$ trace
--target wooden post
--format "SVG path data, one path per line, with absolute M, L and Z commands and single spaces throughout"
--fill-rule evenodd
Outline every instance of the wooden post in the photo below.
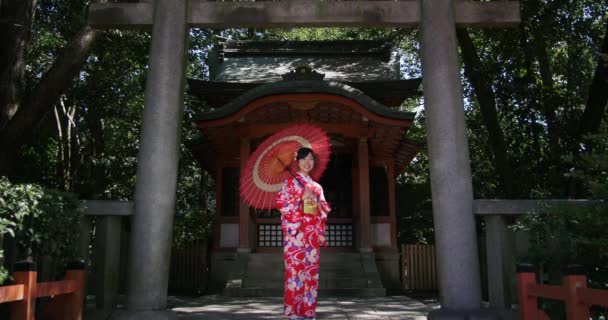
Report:
M 566 267 L 561 285 L 564 286 L 566 293 L 565 306 L 566 304 L 566 315 L 568 320 L 589 319 L 590 317 L 589 305 L 582 302 L 578 293 L 587 287 L 587 280 L 583 266 L 577 265 L 572 265 L 567 267 Z
M 216 207 L 214 223 L 214 248 L 220 248 L 221 230 L 221 222 L 223 190 L 223 171 L 224 167 L 218 162 L 216 166 Z
M 358 145 L 358 159 L 359 193 L 359 202 L 360 214 L 359 218 L 360 232 L 360 236 L 359 251 L 364 252 L 371 252 L 370 229 L 371 225 L 370 220 L 370 209 L 369 174 L 369 159 L 367 138 L 360 138 Z
M 35 309 L 37 294 L 37 272 L 35 263 L 28 261 L 23 261 L 15 264 L 14 280 L 15 284 L 20 284 L 24 285 L 23 300 L 13 303 L 11 307 L 11 320 L 34 320 L 35 316 Z
M 387 164 L 388 193 L 390 224 L 390 231 L 391 247 L 397 249 L 397 245 L 396 224 L 396 205 L 395 182 L 395 171 L 393 162 L 392 161 Z
M 529 289 L 530 285 L 536 285 L 536 274 L 533 266 L 526 264 L 517 265 L 517 278 L 518 298 L 520 309 L 520 320 L 534 320 L 539 319 L 539 315 L 537 301 L 537 297 L 530 294 Z
M 251 247 L 249 241 L 249 207 L 241 198 L 239 209 L 239 246 L 237 251 L 241 253 L 247 253 L 251 252 Z M 242 173 L 245 167 L 250 154 L 250 141 L 246 138 L 241 139 L 240 156 L 240 173 Z
M 63 291 L 55 295 L 43 311 L 40 318 L 50 320 L 82 320 L 83 316 L 83 307 L 85 300 L 85 266 L 83 262 L 77 261 L 69 264 L 63 281 L 53 283 L 54 286 L 66 288 L 69 284 L 71 291 Z M 44 282 L 41 286 L 44 286 Z
M 66 273 L 65 280 L 71 280 L 75 281 L 76 285 L 76 291 L 68 295 L 66 301 L 66 309 L 67 313 L 65 319 L 81 320 L 83 313 L 83 305 L 85 301 L 85 280 L 86 274 L 84 264 L 80 263 L 70 265 Z

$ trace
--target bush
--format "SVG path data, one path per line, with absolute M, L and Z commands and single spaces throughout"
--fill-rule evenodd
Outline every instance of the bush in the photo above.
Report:
M 211 236 L 213 229 L 213 212 L 206 208 L 202 208 L 199 206 L 192 206 L 194 207 L 181 208 L 175 218 L 173 233 L 173 243 L 177 248 L 182 248 L 195 241 L 207 239 Z
M 531 236 L 531 246 L 527 255 L 523 259 L 539 266 L 542 272 L 548 274 L 550 282 L 558 284 L 561 279 L 561 268 L 570 264 L 577 264 L 585 266 L 588 274 L 588 286 L 608 290 L 608 221 L 608 134 L 604 133 L 599 135 L 588 137 L 589 142 L 587 146 L 593 148 L 586 150 L 579 157 L 567 156 L 566 160 L 572 164 L 572 168 L 566 176 L 571 178 L 574 183 L 584 186 L 584 195 L 596 200 L 595 204 L 588 206 L 578 206 L 560 205 L 549 207 L 542 211 L 521 216 L 516 223 L 515 228 L 529 231 Z M 546 302 L 549 312 L 556 314 L 564 314 L 561 306 Z M 592 308 L 592 318 L 596 319 L 606 315 L 606 310 Z
M 587 268 L 590 285 L 599 288 L 608 288 L 608 232 L 608 206 L 604 203 L 600 203 L 587 207 L 559 206 L 550 207 L 541 212 L 528 214 L 521 217 L 516 224 L 516 228 L 529 231 L 531 238 L 531 246 L 527 256 L 523 257 L 526 261 L 531 262 L 552 274 L 554 282 L 560 280 L 559 270 L 564 266 L 571 264 L 578 264 L 583 265 Z
M 12 236 L 15 240 L 20 259 L 31 258 L 36 261 L 45 255 L 52 256 L 60 262 L 64 263 L 76 257 L 80 223 L 84 210 L 76 196 L 68 193 L 45 189 L 38 185 L 32 184 L 12 184 L 7 178 L 0 178 L 0 234 Z M 0 266 L 0 283 L 4 282 L 8 276 L 5 270 Z

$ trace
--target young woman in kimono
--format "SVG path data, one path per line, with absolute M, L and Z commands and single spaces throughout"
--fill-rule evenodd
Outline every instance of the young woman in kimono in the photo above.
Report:
M 309 174 L 314 167 L 315 159 L 313 151 L 309 148 L 300 148 L 296 155 L 298 171 L 293 176 L 286 180 L 277 197 L 277 205 L 281 215 L 284 244 L 285 275 L 284 312 L 291 319 L 314 319 L 317 302 L 317 294 L 319 275 L 319 253 L 321 245 L 326 246 L 324 235 L 326 218 L 331 209 L 325 199 L 321 185 L 311 179 Z

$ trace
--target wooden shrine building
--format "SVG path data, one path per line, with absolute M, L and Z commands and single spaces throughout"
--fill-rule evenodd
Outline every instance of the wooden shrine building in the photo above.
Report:
M 377 41 L 278 42 L 273 41 L 224 43 L 210 59 L 210 81 L 189 80 L 189 93 L 197 96 L 212 109 L 199 115 L 197 122 L 204 138 L 193 148 L 207 171 L 215 175 L 217 190 L 214 248 L 212 260 L 212 278 L 216 286 L 223 287 L 228 283 L 227 293 L 240 295 L 282 293 L 282 271 L 270 277 L 262 269 L 279 270 L 283 268 L 280 215 L 277 210 L 261 211 L 250 208 L 239 199 L 239 173 L 249 156 L 265 138 L 283 128 L 299 123 L 309 123 L 324 129 L 330 135 L 332 152 L 329 165 L 320 182 L 333 209 L 328 219 L 326 234 L 329 248 L 323 250 L 321 268 L 337 270 L 353 276 L 340 278 L 344 283 L 331 278 L 335 273 L 321 271 L 321 290 L 353 289 L 348 294 L 382 294 L 385 288 L 399 288 L 399 256 L 396 238 L 395 177 L 402 172 L 421 147 L 406 137 L 415 114 L 399 111 L 399 107 L 406 98 L 420 95 L 421 78 L 401 80 L 398 56 L 385 43 Z M 375 266 L 368 271 L 345 265 L 341 261 L 359 262 L 367 259 Z M 359 286 L 355 281 L 372 277 Z

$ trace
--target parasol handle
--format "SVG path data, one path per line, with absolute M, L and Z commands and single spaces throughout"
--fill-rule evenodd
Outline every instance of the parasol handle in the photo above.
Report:
M 284 167 L 289 173 L 298 183 L 302 188 L 306 188 L 305 187 L 299 179 L 293 173 L 289 168 L 289 166 L 284 163 L 283 162 L 278 156 L 277 159 Z

